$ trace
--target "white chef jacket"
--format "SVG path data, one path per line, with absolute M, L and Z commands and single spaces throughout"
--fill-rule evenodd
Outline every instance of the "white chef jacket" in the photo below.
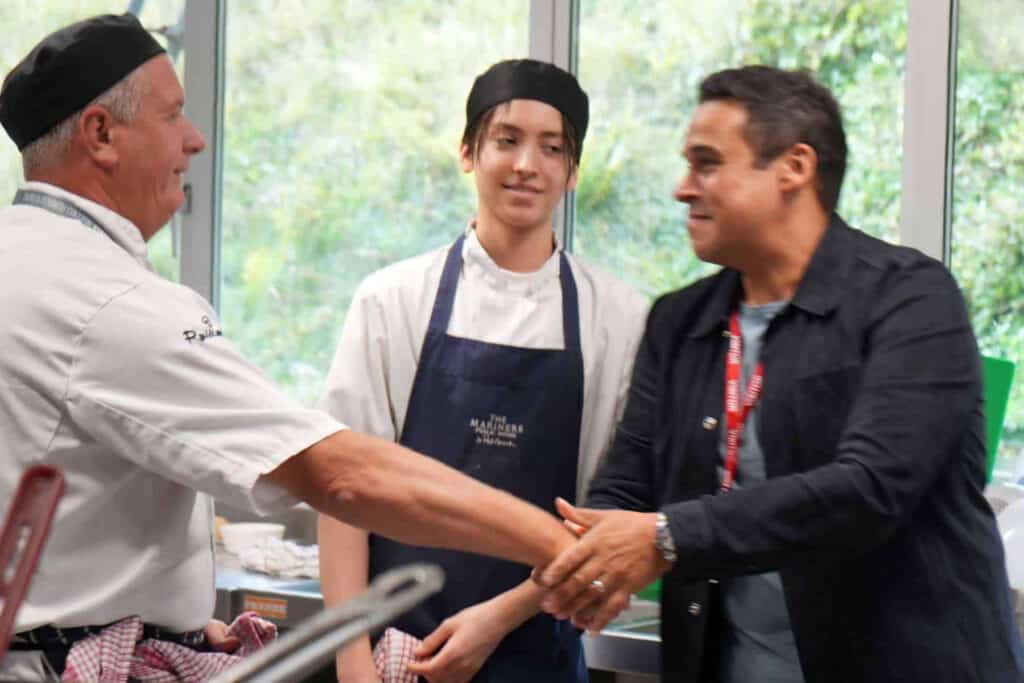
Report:
M 359 287 L 350 305 L 320 406 L 334 416 L 342 415 L 352 428 L 396 441 L 400 438 L 420 356 L 449 245 L 387 267 L 370 275 Z M 632 367 L 649 305 L 639 293 L 610 275 L 567 254 L 578 292 L 581 345 L 584 369 L 584 398 L 577 477 L 577 496 L 581 500 L 600 460 L 610 444 L 616 422 L 621 416 L 629 386 Z M 463 247 L 463 262 L 448 330 L 448 335 L 525 348 L 564 349 L 564 336 L 558 250 L 537 270 L 529 273 L 510 272 L 499 267 L 481 246 L 473 229 L 469 228 Z
M 63 469 L 67 485 L 29 594 L 17 617 L 16 632 L 47 624 L 73 626 L 105 624 L 134 614 L 174 632 L 202 628 L 212 615 L 215 597 L 211 496 L 260 513 L 278 512 L 298 502 L 262 477 L 288 458 L 345 426 L 321 412 L 303 408 L 283 394 L 233 347 L 210 305 L 190 289 L 156 276 L 147 259 L 145 245 L 136 226 L 106 208 L 46 184 L 29 182 L 24 187 L 69 200 L 102 225 L 102 232 L 34 206 L 19 205 L 0 208 L 0 501 L 9 501 L 24 468 L 39 462 Z

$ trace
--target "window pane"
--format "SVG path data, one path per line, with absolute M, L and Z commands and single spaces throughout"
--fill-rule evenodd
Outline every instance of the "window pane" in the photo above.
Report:
M 902 102 L 907 13 L 906 0 L 866 0 L 838 4 L 830 0 L 721 0 L 708 12 L 708 3 L 695 0 L 582 0 L 579 57 L 580 81 L 591 96 L 592 112 L 577 194 L 575 251 L 621 275 L 651 296 L 682 285 L 713 269 L 692 256 L 685 227 L 685 207 L 672 200 L 671 191 L 685 169 L 680 154 L 686 122 L 696 105 L 695 89 L 703 77 L 721 68 L 758 62 L 787 68 L 808 67 L 833 90 L 843 107 L 850 155 L 838 211 L 854 226 L 894 242 L 898 237 L 901 173 Z
M 168 42 L 167 35 L 173 36 L 186 0 L 139 0 L 135 2 L 107 0 L 25 0 L 21 2 L 5 2 L 0 17 L 0 36 L 5 37 L 0 43 L 0 80 L 44 37 L 63 26 L 102 13 L 123 13 L 134 4 L 141 21 L 174 56 L 179 78 L 183 77 L 183 53 Z M 20 155 L 12 142 L 4 135 L 0 147 L 0 202 L 9 202 L 23 178 Z M 172 253 L 171 229 L 164 229 L 148 242 L 150 257 L 158 271 L 166 277 L 177 280 L 179 271 L 177 258 Z
M 364 276 L 388 264 L 456 239 L 475 207 L 472 179 L 459 172 L 457 152 L 464 122 L 464 103 L 474 76 L 499 59 L 524 56 L 528 49 L 528 5 L 521 0 L 474 2 L 428 0 L 380 2 L 322 0 L 303 4 L 301 13 L 291 1 L 231 3 L 228 24 L 223 202 L 221 311 L 225 326 L 244 352 L 301 401 L 311 403 L 317 398 L 353 291 Z
M 1024 52 L 1020 38 L 1024 33 L 1024 20 L 1018 0 L 963 0 L 960 4 L 958 45 L 952 219 L 952 268 L 966 295 L 982 353 L 1019 364 L 1004 424 L 995 476 L 999 480 L 1020 480 L 1024 472 L 1024 369 L 1019 367 L 1024 349 L 1024 203 L 1021 198 L 1024 187 Z

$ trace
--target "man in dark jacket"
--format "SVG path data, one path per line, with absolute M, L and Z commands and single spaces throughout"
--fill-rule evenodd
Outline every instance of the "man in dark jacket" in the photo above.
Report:
M 561 503 L 562 513 L 586 535 L 541 574 L 540 582 L 559 587 L 544 607 L 591 629 L 601 628 L 627 603 L 629 594 L 662 573 L 662 678 L 667 681 L 1009 683 L 1024 680 L 1024 653 L 1013 621 L 1003 551 L 991 509 L 983 498 L 985 449 L 979 355 L 959 288 L 943 265 L 911 249 L 886 244 L 849 227 L 834 213 L 845 168 L 846 146 L 839 109 L 832 95 L 805 73 L 748 67 L 716 73 L 704 81 L 683 153 L 690 166 L 674 195 L 690 206 L 687 226 L 696 255 L 724 267 L 717 274 L 661 298 L 653 307 L 635 365 L 629 402 L 609 457 L 592 484 L 588 506 L 615 510 L 576 509 Z

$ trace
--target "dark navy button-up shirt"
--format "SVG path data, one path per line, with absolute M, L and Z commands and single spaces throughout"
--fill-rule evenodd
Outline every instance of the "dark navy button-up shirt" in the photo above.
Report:
M 649 511 L 661 509 L 667 514 L 680 557 L 664 582 L 662 596 L 662 668 L 665 681 L 712 681 L 720 643 L 720 608 L 688 613 L 687 604 L 719 604 L 716 579 L 779 570 L 805 680 L 835 683 L 872 681 L 1009 683 L 1024 680 L 1024 655 L 1014 623 L 1002 547 L 991 509 L 983 497 L 985 452 L 979 356 L 961 293 L 946 268 L 915 250 L 890 245 L 852 229 L 834 215 L 790 304 L 770 325 L 763 340 L 764 386 L 758 408 L 757 432 L 765 459 L 766 481 L 717 496 L 718 429 L 708 429 L 706 417 L 722 414 L 727 321 L 743 294 L 738 272 L 727 269 L 659 299 L 651 311 L 636 363 L 627 407 L 612 448 L 591 487 L 588 505 Z

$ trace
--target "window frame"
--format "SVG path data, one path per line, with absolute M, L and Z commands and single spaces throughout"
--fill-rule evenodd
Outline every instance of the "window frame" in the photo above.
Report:
M 908 0 L 908 27 L 904 107 L 900 242 L 950 264 L 950 233 L 952 190 L 952 151 L 955 108 L 956 40 L 958 0 Z M 224 70 L 227 0 L 186 0 L 186 54 L 185 85 L 188 96 L 186 112 L 207 137 L 207 153 L 194 158 L 186 180 L 190 199 L 182 212 L 180 282 L 196 290 L 219 309 L 221 172 L 223 153 Z M 576 73 L 578 57 L 579 0 L 530 0 L 529 53 L 534 58 L 549 61 Z M 575 212 L 573 192 L 560 205 L 555 225 L 557 237 L 571 252 Z

